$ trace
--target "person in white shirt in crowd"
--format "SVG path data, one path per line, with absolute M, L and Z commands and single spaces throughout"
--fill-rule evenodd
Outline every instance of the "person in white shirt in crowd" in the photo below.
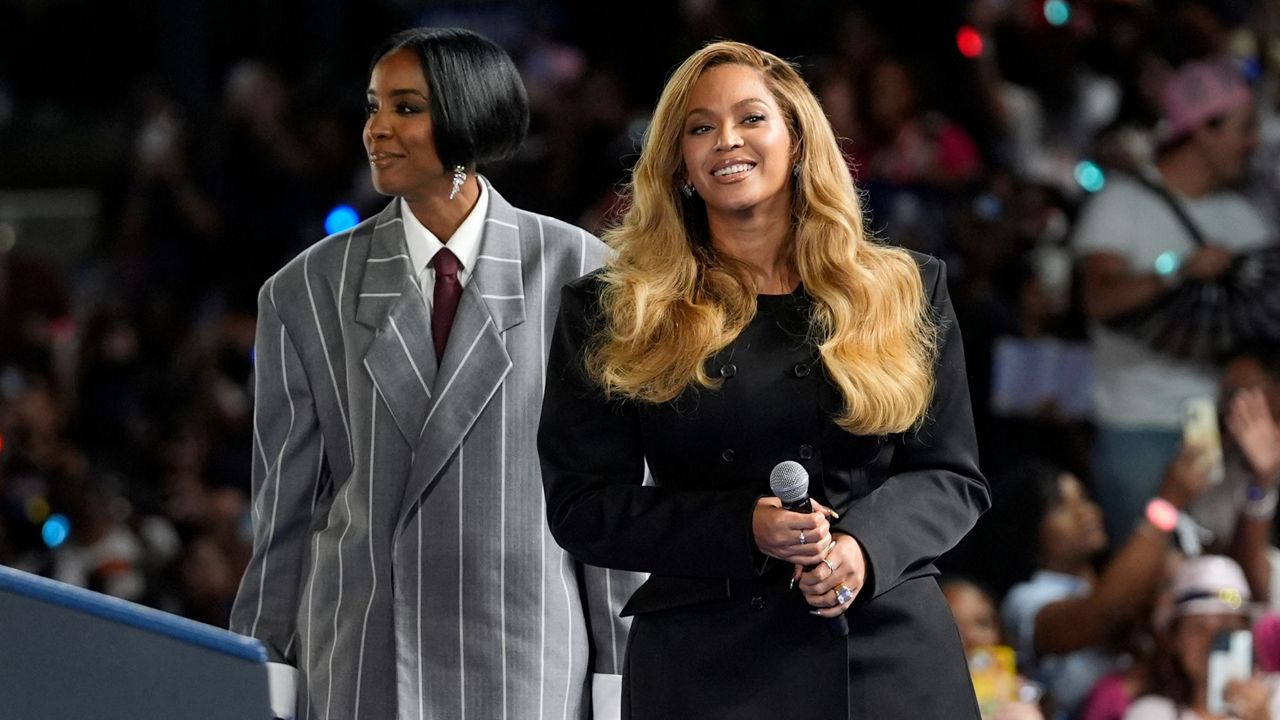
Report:
M 1191 61 L 1173 72 L 1161 97 L 1162 122 L 1157 127 L 1158 149 L 1150 177 L 1140 178 L 1111 173 L 1104 188 L 1084 208 L 1072 240 L 1082 268 L 1084 310 L 1090 319 L 1090 337 L 1097 377 L 1094 395 L 1098 431 L 1093 455 L 1097 493 L 1113 543 L 1123 543 L 1159 484 L 1165 468 L 1178 451 L 1181 403 L 1195 396 L 1217 397 L 1218 369 L 1208 362 L 1186 360 L 1163 352 L 1113 328 L 1107 323 L 1156 303 L 1169 289 L 1187 281 L 1206 281 L 1223 276 L 1235 254 L 1272 243 L 1276 231 L 1245 197 L 1230 188 L 1243 174 L 1256 141 L 1253 98 L 1248 87 L 1232 67 L 1208 61 Z M 1207 240 L 1202 247 L 1170 203 L 1176 203 Z

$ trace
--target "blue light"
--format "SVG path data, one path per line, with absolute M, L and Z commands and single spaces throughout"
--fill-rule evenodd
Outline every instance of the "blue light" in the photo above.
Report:
M 325 221 L 325 231 L 329 234 L 335 234 L 351 228 L 358 224 L 360 220 L 358 215 L 354 209 L 346 205 L 339 205 L 330 211 Z
M 1074 177 L 1078 184 L 1086 191 L 1092 193 L 1097 192 L 1103 188 L 1105 184 L 1105 175 L 1101 168 L 1095 163 L 1086 160 L 1077 164 L 1074 170 Z
M 50 548 L 57 548 L 65 542 L 69 534 L 70 528 L 69 520 L 63 514 L 54 514 L 48 518 L 42 526 L 41 535 L 46 545 Z
M 1044 4 L 1043 12 L 1046 19 L 1050 24 L 1056 27 L 1060 27 L 1066 24 L 1070 18 L 1070 5 L 1064 0 L 1047 0 Z
M 1240 71 L 1245 80 L 1249 82 L 1254 82 L 1261 76 L 1263 68 L 1258 58 L 1254 57 L 1250 57 L 1241 62 Z
M 1171 251 L 1166 251 L 1157 257 L 1154 264 L 1154 267 L 1157 273 L 1163 276 L 1170 275 L 1178 271 L 1181 264 L 1181 258 L 1178 253 Z

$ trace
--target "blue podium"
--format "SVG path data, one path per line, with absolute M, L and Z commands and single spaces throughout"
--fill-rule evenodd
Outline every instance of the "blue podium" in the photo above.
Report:
M 112 597 L 0 566 L 0 716 L 8 720 L 269 720 L 269 711 L 265 648 L 254 639 Z

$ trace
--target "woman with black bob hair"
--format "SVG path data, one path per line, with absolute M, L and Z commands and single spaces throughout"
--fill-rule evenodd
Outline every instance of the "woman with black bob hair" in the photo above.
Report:
M 529 108 L 526 92 L 517 69 L 501 47 L 474 33 L 459 28 L 411 28 L 388 37 L 375 52 L 369 67 L 370 76 L 382 59 L 402 49 L 410 50 L 418 57 L 426 84 L 436 152 L 444 167 L 453 171 L 473 169 L 478 164 L 502 160 L 512 155 L 524 141 L 529 127 Z
M 279 717 L 330 719 L 540 717 L 573 720 L 616 709 L 627 622 L 619 618 L 620 602 L 639 583 L 628 574 L 584 567 L 555 545 L 547 531 L 532 409 L 542 401 L 546 353 L 562 284 L 600 265 L 606 247 L 581 229 L 511 206 L 475 169 L 516 151 L 530 122 L 526 94 L 512 60 L 499 46 L 467 30 L 422 28 L 395 33 L 378 48 L 370 66 L 363 140 L 375 189 L 392 200 L 378 215 L 312 246 L 268 280 L 259 295 L 253 480 L 255 549 L 233 608 L 231 628 L 262 640 L 272 661 L 273 707 Z

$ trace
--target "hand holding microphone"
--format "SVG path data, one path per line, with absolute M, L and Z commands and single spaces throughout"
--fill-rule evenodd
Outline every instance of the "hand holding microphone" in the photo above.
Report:
M 845 636 L 848 632 L 847 621 L 842 615 L 852 603 L 865 580 L 865 557 L 860 545 L 852 536 L 841 534 L 824 542 L 815 562 L 797 562 L 796 575 L 800 582 L 800 588 L 807 602 L 816 609 L 810 612 L 828 619 L 832 635 Z M 775 466 L 770 477 L 770 485 L 784 511 L 790 511 L 798 517 L 820 516 L 828 533 L 827 517 L 839 517 L 836 513 L 811 500 L 808 496 L 809 474 L 800 464 L 792 461 L 785 461 Z M 819 512 L 810 512 L 815 505 Z
M 812 501 L 808 496 L 808 474 L 798 462 L 786 461 L 775 466 L 770 476 L 770 485 L 776 497 L 765 497 L 757 501 L 752 519 L 753 535 L 758 549 L 766 555 L 802 566 L 814 565 L 823 559 L 831 540 L 828 516 L 836 516 L 834 512 Z

